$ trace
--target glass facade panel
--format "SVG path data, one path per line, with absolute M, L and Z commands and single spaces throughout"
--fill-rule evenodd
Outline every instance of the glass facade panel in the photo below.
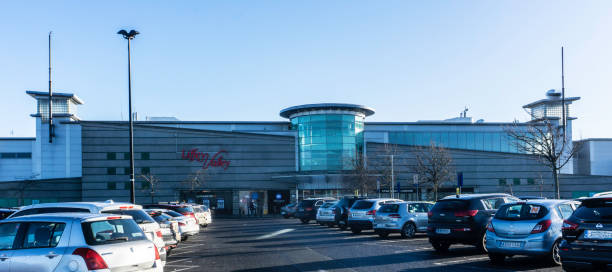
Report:
M 363 136 L 364 122 L 364 118 L 347 114 L 317 114 L 313 115 L 296 117 L 291 120 L 292 128 L 297 128 L 298 132 L 299 154 L 299 163 L 300 171 L 331 170 L 351 170 L 353 167 L 351 162 L 354 161 L 357 152 L 363 152 L 364 140 Z
M 452 131 L 430 132 L 410 132 L 400 131 L 398 132 L 389 132 L 389 142 L 395 144 L 421 146 L 429 146 L 433 141 L 437 145 L 443 146 L 449 148 L 498 152 L 506 152 L 519 153 L 513 140 L 504 132 L 489 132 L 477 131 L 462 132 Z

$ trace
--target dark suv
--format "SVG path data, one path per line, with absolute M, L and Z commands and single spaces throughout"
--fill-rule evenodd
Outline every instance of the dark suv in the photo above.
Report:
M 348 217 L 350 208 L 356 201 L 366 199 L 365 197 L 348 196 L 341 199 L 335 206 L 334 214 L 335 224 L 342 230 L 346 230 L 348 227 Z
M 316 220 L 316 215 L 318 210 L 325 202 L 329 201 L 333 201 L 336 199 L 326 198 L 312 198 L 310 199 L 302 200 L 298 205 L 294 216 L 299 219 L 303 224 L 307 224 L 311 220 Z
M 451 244 L 469 244 L 477 246 L 481 250 L 486 251 L 486 226 L 494 215 L 499 207 L 504 204 L 519 201 L 519 199 L 507 194 L 468 194 L 470 195 L 450 196 L 438 201 L 428 213 L 428 224 L 427 233 L 429 241 L 437 252 L 442 252 L 447 251 Z
M 566 271 L 575 271 L 584 269 L 588 271 L 597 268 L 607 271 L 612 271 L 612 196 L 608 195 L 607 196 L 595 197 L 583 199 L 581 204 L 568 219 L 564 221 L 562 228 L 562 234 L 564 239 L 561 243 L 559 249 L 563 269 Z

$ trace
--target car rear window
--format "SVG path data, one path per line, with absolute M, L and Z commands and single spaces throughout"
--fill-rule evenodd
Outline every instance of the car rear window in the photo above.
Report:
M 155 221 L 152 217 L 148 215 L 145 211 L 141 210 L 106 210 L 108 211 L 104 211 L 101 213 L 116 214 L 127 215 L 132 216 L 133 220 L 138 224 L 154 223 Z
M 528 220 L 533 220 L 542 218 L 548 214 L 548 209 L 544 206 L 533 204 L 511 204 L 509 205 L 505 205 L 498 209 L 495 215 L 496 219 L 517 221 Z
M 193 213 L 194 211 L 193 207 L 189 206 L 177 206 L 179 207 L 175 207 L 172 209 L 179 213 Z
M 152 216 L 155 221 L 159 222 L 163 222 L 168 220 L 172 218 L 171 217 L 163 213 L 158 213 L 160 214 L 154 214 L 156 215 Z
M 432 211 L 433 212 L 448 211 L 456 211 L 467 210 L 469 207 L 469 201 L 463 200 L 440 200 L 433 206 Z
M 113 220 L 106 220 L 82 223 L 83 234 L 88 245 L 98 245 L 118 243 L 147 239 L 143 232 L 138 226 L 134 220 L 128 219 L 117 219 Z
M 373 201 L 369 201 L 359 200 L 361 201 L 357 201 L 351 208 L 352 209 L 370 209 L 374 204 L 374 202 Z
M 605 199 L 591 199 L 583 200 L 582 204 L 578 208 L 574 213 L 573 216 L 583 220 L 592 221 L 612 221 L 612 199 L 607 198 Z
M 165 211 L 167 212 L 163 212 L 173 217 L 178 217 L 183 216 L 183 215 L 177 212 L 170 210 Z
M 333 202 L 328 202 L 324 203 L 321 207 L 322 208 L 328 208 L 333 206 L 337 203 Z
M 303 200 L 303 201 L 299 203 L 298 207 L 310 207 L 314 205 L 314 203 L 318 200 Z
M 399 210 L 399 204 L 384 204 L 386 205 L 382 205 L 379 209 L 379 212 L 382 213 L 397 213 Z

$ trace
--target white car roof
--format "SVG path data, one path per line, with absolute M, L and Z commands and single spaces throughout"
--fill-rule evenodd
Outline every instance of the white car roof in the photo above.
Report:
M 65 202 L 49 203 L 35 204 L 27 206 L 22 207 L 19 211 L 36 208 L 53 208 L 57 207 L 78 208 L 88 209 L 93 212 L 98 212 L 106 210 L 127 209 L 142 209 L 142 206 L 130 203 L 115 202 L 111 200 L 104 202 Z
M 83 221 L 90 221 L 105 220 L 109 218 L 116 219 L 132 219 L 132 217 L 127 215 L 113 215 L 105 214 L 83 213 L 52 213 L 48 214 L 38 214 L 22 216 L 14 218 L 10 218 L 2 221 L 3 223 L 16 221 L 20 222 L 25 221 L 43 221 L 47 220 L 52 221 L 70 221 L 74 220 Z

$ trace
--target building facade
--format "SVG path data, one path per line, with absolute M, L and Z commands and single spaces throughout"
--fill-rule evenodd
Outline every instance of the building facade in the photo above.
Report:
M 224 214 L 277 213 L 282 205 L 310 196 L 340 196 L 354 193 L 398 197 L 405 199 L 426 199 L 432 195 L 430 185 L 415 182 L 415 150 L 434 144 L 447 148 L 452 160 L 452 171 L 463 174 L 465 193 L 505 192 L 527 196 L 553 196 L 551 171 L 532 155 L 521 152 L 507 132 L 510 128 L 520 127 L 546 119 L 559 123 L 558 111 L 553 110 L 560 105 L 557 93 L 549 91 L 545 99 L 524 106 L 533 113 L 529 123 L 497 123 L 474 121 L 464 113 L 460 117 L 444 120 L 407 122 L 368 122 L 367 118 L 375 113 L 373 109 L 360 105 L 331 103 L 300 105 L 282 110 L 279 115 L 287 121 L 267 122 L 180 121 L 173 118 L 152 118 L 135 122 L 134 133 L 137 202 L 187 201 L 207 204 Z M 124 121 L 98 121 L 80 120 L 76 115 L 76 106 L 84 103 L 73 94 L 54 94 L 54 125 L 49 135 L 47 97 L 45 93 L 28 92 L 37 102 L 37 111 L 32 116 L 38 121 L 36 138 L 0 138 L 0 181 L 11 182 L 39 180 L 45 184 L 64 178 L 71 182 L 57 182 L 57 191 L 65 190 L 72 200 L 77 194 L 82 200 L 99 201 L 110 199 L 129 201 L 129 168 L 128 123 Z M 562 198 L 578 197 L 604 190 L 612 190 L 612 176 L 596 176 L 581 170 L 579 175 L 571 175 L 575 168 L 568 166 L 562 170 Z M 356 164 L 360 159 L 364 160 L 369 175 L 377 181 L 377 188 L 368 192 L 355 192 L 350 185 L 355 182 Z M 21 195 L 19 203 L 59 201 L 64 198 L 41 197 L 31 193 L 27 200 Z M 444 181 L 440 190 L 443 195 L 455 193 L 456 179 L 452 177 Z M 566 126 L 571 138 L 571 122 L 576 118 L 570 117 Z M 394 173 L 392 186 L 389 182 L 390 168 Z M 579 163 L 586 155 L 576 157 L 574 164 Z M 579 98 L 568 98 L 569 104 Z M 74 179 L 81 182 L 75 187 Z

